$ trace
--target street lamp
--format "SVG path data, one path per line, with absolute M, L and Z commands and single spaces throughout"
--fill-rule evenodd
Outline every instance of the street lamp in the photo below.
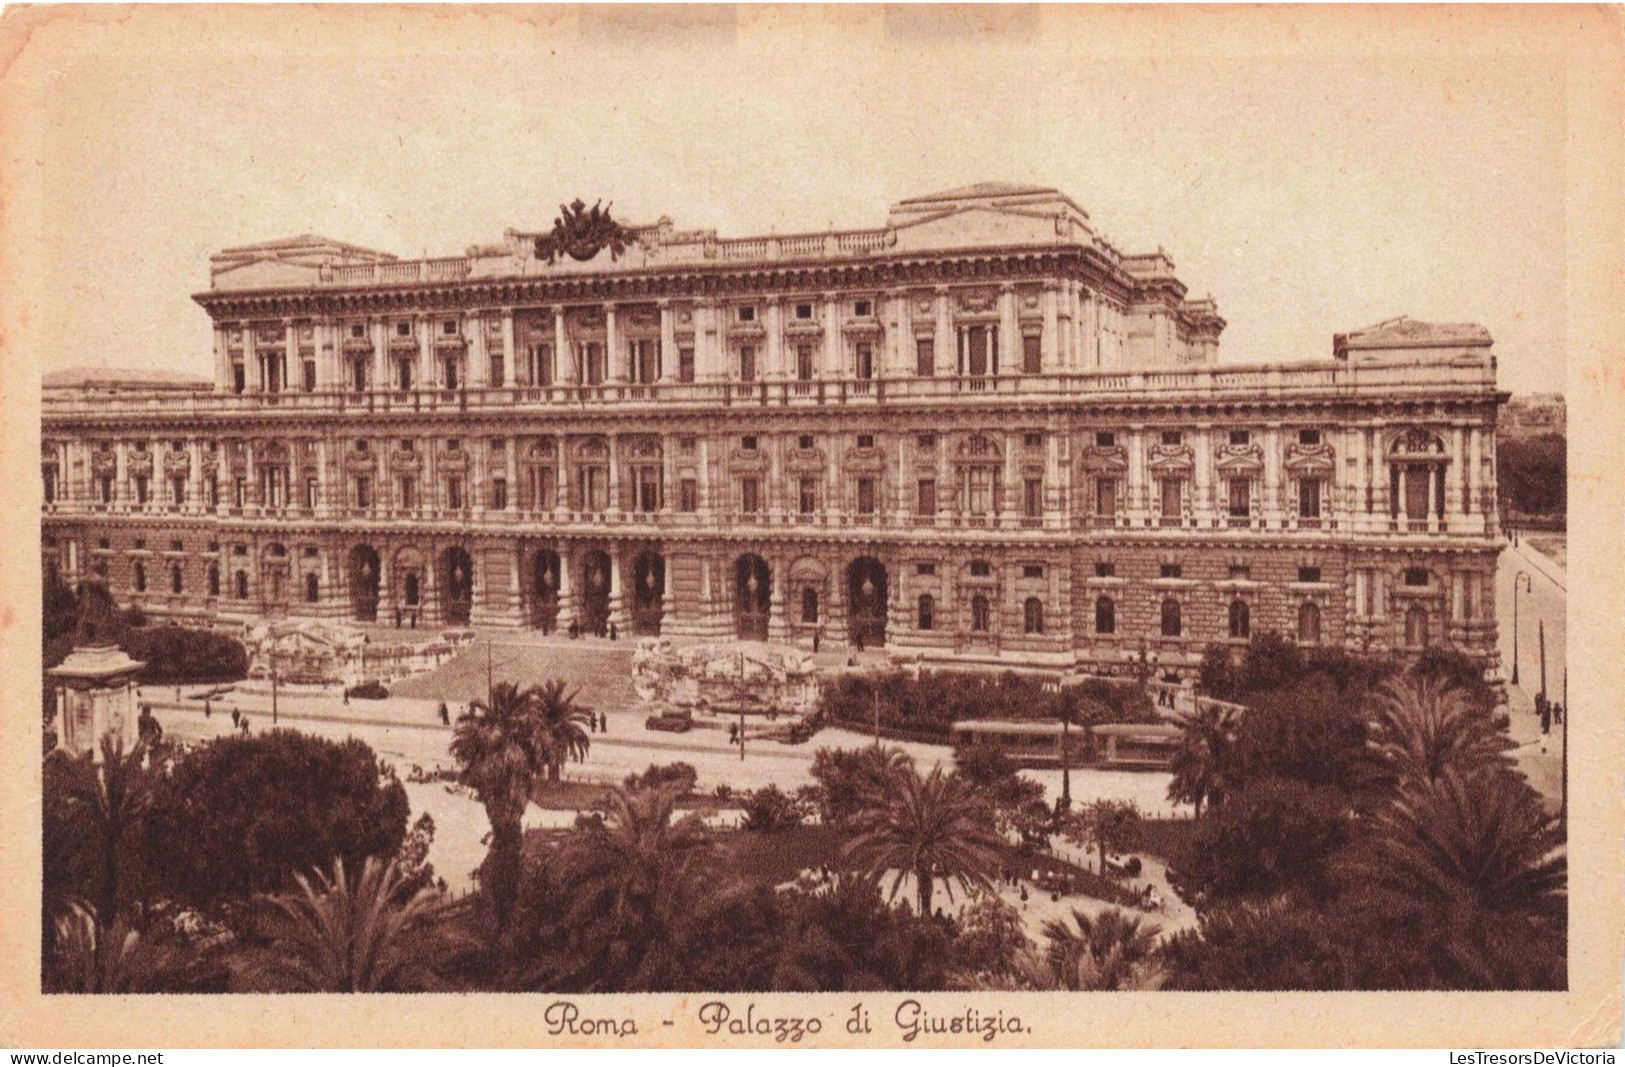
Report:
M 1514 577 L 1514 615 L 1513 638 L 1513 667 L 1510 684 L 1519 685 L 1518 640 L 1518 596 L 1520 589 L 1520 581 L 1524 583 L 1522 588 L 1532 593 L 1532 580 L 1527 571 L 1521 570 Z

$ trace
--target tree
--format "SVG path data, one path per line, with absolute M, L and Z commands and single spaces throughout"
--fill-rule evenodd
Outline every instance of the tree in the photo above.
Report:
M 176 900 L 211 912 L 261 893 L 276 893 L 293 887 L 296 875 L 343 858 L 348 868 L 358 870 L 367 856 L 395 856 L 405 836 L 409 806 L 404 787 L 366 744 L 353 738 L 338 742 L 282 728 L 250 737 L 229 736 L 205 743 L 176 759 L 158 783 L 147 839 L 150 855 L 163 856 L 167 888 Z
M 1091 840 L 1098 848 L 1101 876 L 1106 874 L 1105 864 L 1108 851 L 1120 852 L 1132 847 L 1137 837 L 1141 816 L 1137 806 L 1130 801 L 1102 798 L 1090 803 L 1074 818 L 1067 821 L 1067 837 L 1079 845 Z
M 978 795 L 991 804 L 999 833 L 1029 829 L 1030 815 L 1036 810 L 1039 820 L 1047 824 L 1053 814 L 1044 804 L 1044 787 L 1040 784 L 1021 777 L 1017 767 L 998 747 L 989 745 L 964 745 L 955 750 L 955 772 Z
M 1329 786 L 1348 793 L 1356 791 L 1367 756 L 1366 723 L 1359 698 L 1337 689 L 1329 676 L 1313 675 L 1299 678 L 1293 686 L 1254 691 L 1247 710 L 1238 717 L 1230 758 L 1227 786 L 1232 791 L 1246 784 L 1269 778 L 1291 779 L 1312 786 Z
M 92 909 L 75 903 L 49 921 L 54 929 L 43 961 L 42 990 L 48 993 L 101 994 L 138 994 L 198 992 L 222 992 L 225 988 L 225 969 L 220 952 L 210 946 L 195 946 L 171 929 L 158 926 L 144 934 L 122 916 L 110 924 L 103 923 Z
M 800 803 L 794 798 L 786 794 L 775 785 L 771 784 L 750 792 L 745 800 L 743 828 L 749 831 L 767 834 L 775 834 L 800 826 L 803 820 L 803 814 Z
M 1171 763 L 1172 778 L 1168 787 L 1168 799 L 1178 803 L 1193 803 L 1196 818 L 1200 818 L 1204 802 L 1220 802 L 1229 786 L 1231 758 L 1237 720 L 1233 710 L 1220 704 L 1207 703 L 1179 716 L 1179 724 L 1182 730 L 1179 746 Z
M 1417 929 L 1440 982 L 1460 988 L 1505 988 L 1514 985 L 1548 985 L 1561 978 L 1561 950 L 1566 922 L 1566 857 L 1560 825 L 1544 811 L 1540 799 L 1519 776 L 1494 768 L 1473 770 L 1447 767 L 1435 781 L 1404 785 L 1389 806 L 1372 816 L 1340 872 L 1353 892 L 1368 894 L 1372 905 Z
M 420 992 L 442 988 L 441 972 L 455 957 L 473 947 L 473 939 L 455 929 L 452 922 L 453 907 L 438 891 L 424 887 L 411 889 L 396 861 L 372 856 L 365 859 L 359 874 L 347 875 L 343 857 L 334 858 L 331 875 L 318 870 L 313 881 L 302 873 L 295 876 L 297 890 L 263 898 L 257 933 L 269 944 L 247 956 L 241 979 L 250 992 Z
M 1272 897 L 1238 899 L 1202 911 L 1197 929 L 1178 932 L 1163 943 L 1161 955 L 1170 973 L 1170 987 L 1181 990 L 1336 990 L 1356 987 L 1347 940 L 1339 936 L 1338 923 L 1321 906 L 1300 904 L 1287 894 Z
M 905 907 L 888 907 L 874 881 L 844 877 L 834 887 L 812 893 L 790 892 L 781 898 L 787 914 L 770 985 L 776 991 L 814 992 L 818 991 L 941 990 L 948 984 L 952 959 L 952 924 L 934 916 L 921 917 Z
M 1093 917 L 1078 909 L 1071 910 L 1072 924 L 1060 919 L 1049 919 L 1042 928 L 1047 943 L 1044 956 L 1051 984 L 1047 987 L 1072 991 L 1103 990 L 1154 989 L 1160 987 L 1165 976 L 1154 960 L 1160 928 L 1142 918 L 1109 907 Z
M 544 984 L 585 991 L 644 991 L 668 987 L 682 967 L 682 929 L 715 890 L 715 872 L 707 867 L 711 839 L 699 817 L 692 814 L 673 820 L 675 791 L 665 788 L 629 790 L 614 787 L 608 795 L 603 816 L 583 816 L 561 849 L 559 882 L 564 901 L 560 922 L 569 949 Z
M 1510 770 L 1512 765 L 1506 753 L 1515 745 L 1483 709 L 1473 706 L 1463 688 L 1443 684 L 1430 674 L 1414 675 L 1391 678 L 1380 685 L 1369 702 L 1371 759 L 1379 773 L 1399 784 L 1438 782 L 1448 768 L 1468 773 L 1491 768 Z
M 814 755 L 811 776 L 816 786 L 821 817 L 825 824 L 843 826 L 867 804 L 870 796 L 885 789 L 892 777 L 912 767 L 912 759 L 902 750 L 893 746 L 867 746 L 855 749 L 819 749 Z
M 1328 894 L 1332 858 L 1347 840 L 1348 804 L 1343 794 L 1332 788 L 1311 786 L 1292 780 L 1271 778 L 1248 784 L 1218 808 L 1200 825 L 1192 841 L 1185 874 L 1217 898 L 1241 895 L 1264 896 L 1299 887 L 1320 898 Z
M 94 913 L 105 927 L 114 925 L 129 894 L 127 885 L 139 864 L 140 832 L 144 830 L 153 806 L 153 777 L 145 766 L 148 749 L 141 741 L 126 753 L 120 738 L 110 733 L 100 740 L 101 761 L 97 763 L 90 751 L 74 758 L 59 750 L 47 759 L 45 779 L 48 845 L 55 837 L 53 823 L 58 818 L 62 832 L 75 837 L 85 861 L 80 867 L 90 879 L 85 891 L 93 905 Z M 71 885 L 46 885 L 46 901 L 62 903 L 74 893 Z
M 589 726 L 589 711 L 574 703 L 579 691 L 566 692 L 566 683 L 561 679 L 554 679 L 530 690 L 538 720 L 539 743 L 545 756 L 548 780 L 559 781 L 563 765 L 567 760 L 584 761 L 590 747 Z
M 844 857 L 877 881 L 888 872 L 895 873 L 891 893 L 894 898 L 907 875 L 915 877 L 919 916 L 930 916 L 934 881 L 941 877 L 951 887 L 955 881 L 966 889 L 991 890 L 1006 844 L 993 828 L 990 810 L 962 779 L 935 766 L 923 779 L 912 764 L 893 772 L 850 822 L 858 834 L 844 844 Z

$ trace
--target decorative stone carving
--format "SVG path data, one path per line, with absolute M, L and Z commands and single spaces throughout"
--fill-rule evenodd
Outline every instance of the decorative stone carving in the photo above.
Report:
M 460 448 L 456 449 L 445 449 L 440 452 L 436 462 L 438 468 L 449 473 L 467 472 L 470 464 L 470 456 L 466 450 Z
M 416 450 L 409 452 L 397 448 L 390 453 L 388 462 L 391 471 L 401 473 L 415 472 L 421 469 L 422 461 L 422 454 Z
M 1306 445 L 1294 443 L 1288 446 L 1285 464 L 1287 470 L 1296 476 L 1330 476 L 1335 468 L 1335 458 L 1331 445 L 1324 443 L 1313 445 Z
M 1182 443 L 1177 445 L 1155 444 L 1151 446 L 1149 464 L 1151 471 L 1157 474 L 1190 474 L 1194 469 L 1194 451 L 1190 445 Z
M 748 450 L 735 445 L 730 451 L 727 465 L 732 473 L 758 473 L 765 472 L 768 467 L 768 460 L 765 452 L 759 450 Z
M 352 474 L 365 474 L 373 472 L 376 468 L 376 453 L 369 451 L 364 451 L 353 449 L 344 456 L 344 468 Z
M 990 291 L 974 290 L 958 294 L 956 301 L 959 311 L 970 314 L 983 314 L 992 312 L 996 306 L 996 294 Z
M 793 449 L 787 455 L 785 464 L 788 471 L 799 474 L 820 474 L 825 471 L 827 464 L 827 457 L 821 449 L 815 447 L 810 449 Z
M 858 474 L 882 473 L 885 469 L 886 460 L 882 451 L 877 447 L 854 447 L 844 453 L 842 465 L 847 472 Z
M 127 469 L 130 477 L 150 477 L 153 472 L 154 466 L 152 452 L 131 452 L 127 457 Z
M 1243 445 L 1224 444 L 1220 446 L 1216 459 L 1216 466 L 1222 475 L 1240 477 L 1256 477 L 1262 474 L 1264 466 L 1262 447 L 1257 442 Z
M 1083 448 L 1080 459 L 1080 464 L 1085 471 L 1097 475 L 1125 475 L 1130 467 L 1126 448 L 1120 445 L 1104 446 L 1088 445 Z
M 163 466 L 164 475 L 168 478 L 189 476 L 191 469 L 191 459 L 188 451 L 183 450 L 178 452 L 172 451 L 164 453 Z

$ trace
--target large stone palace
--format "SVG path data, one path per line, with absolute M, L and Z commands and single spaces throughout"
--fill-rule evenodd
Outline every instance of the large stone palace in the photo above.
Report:
M 1274 629 L 1300 642 L 1387 651 L 1456 646 L 1494 665 L 1496 363 L 1484 328 L 1397 320 L 1336 337 L 1329 358 L 1277 363 L 1218 362 L 1222 320 L 1212 299 L 1190 299 L 1167 253 L 1123 254 L 1072 200 L 1053 189 L 988 183 L 896 203 L 881 228 L 728 239 L 670 222 L 624 227 L 599 210 L 567 206 L 550 233 L 515 232 L 457 257 L 409 260 L 311 235 L 227 250 L 212 257 L 210 287 L 195 298 L 214 321 L 214 381 L 85 379 L 46 390 L 43 403 L 43 552 L 47 574 L 71 582 L 101 574 L 121 603 L 199 626 L 299 615 L 396 626 L 522 628 L 861 645 L 924 658 L 1104 669 L 1189 669 L 1208 645 Z

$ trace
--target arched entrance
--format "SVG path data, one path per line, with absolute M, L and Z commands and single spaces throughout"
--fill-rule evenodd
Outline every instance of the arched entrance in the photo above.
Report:
M 640 636 L 659 636 L 661 628 L 665 583 L 665 572 L 663 556 L 653 551 L 645 551 L 637 557 L 634 569 L 634 581 L 632 615 L 632 625 L 634 633 Z
M 850 637 L 853 643 L 861 647 L 879 647 L 885 644 L 887 615 L 887 577 L 885 569 L 878 561 L 870 557 L 860 557 L 852 562 L 847 569 L 848 617 Z
M 581 563 L 580 608 L 581 627 L 587 633 L 603 636 L 607 634 L 610 618 L 611 561 L 607 553 L 601 550 L 592 550 L 583 554 Z
M 771 570 L 766 561 L 756 554 L 746 554 L 737 559 L 734 570 L 735 594 L 736 634 L 742 640 L 767 641 L 771 598 Z
M 353 547 L 350 553 L 348 570 L 353 614 L 357 622 L 376 622 L 380 584 L 380 557 L 372 546 L 364 544 Z
M 559 584 L 562 571 L 559 555 L 550 549 L 540 549 L 533 555 L 531 568 L 529 609 L 531 625 L 549 634 L 556 627 L 559 608 Z
M 473 568 L 469 553 L 460 546 L 453 546 L 443 551 L 441 573 L 443 577 L 442 615 L 447 625 L 466 626 L 470 622 L 473 593 Z

